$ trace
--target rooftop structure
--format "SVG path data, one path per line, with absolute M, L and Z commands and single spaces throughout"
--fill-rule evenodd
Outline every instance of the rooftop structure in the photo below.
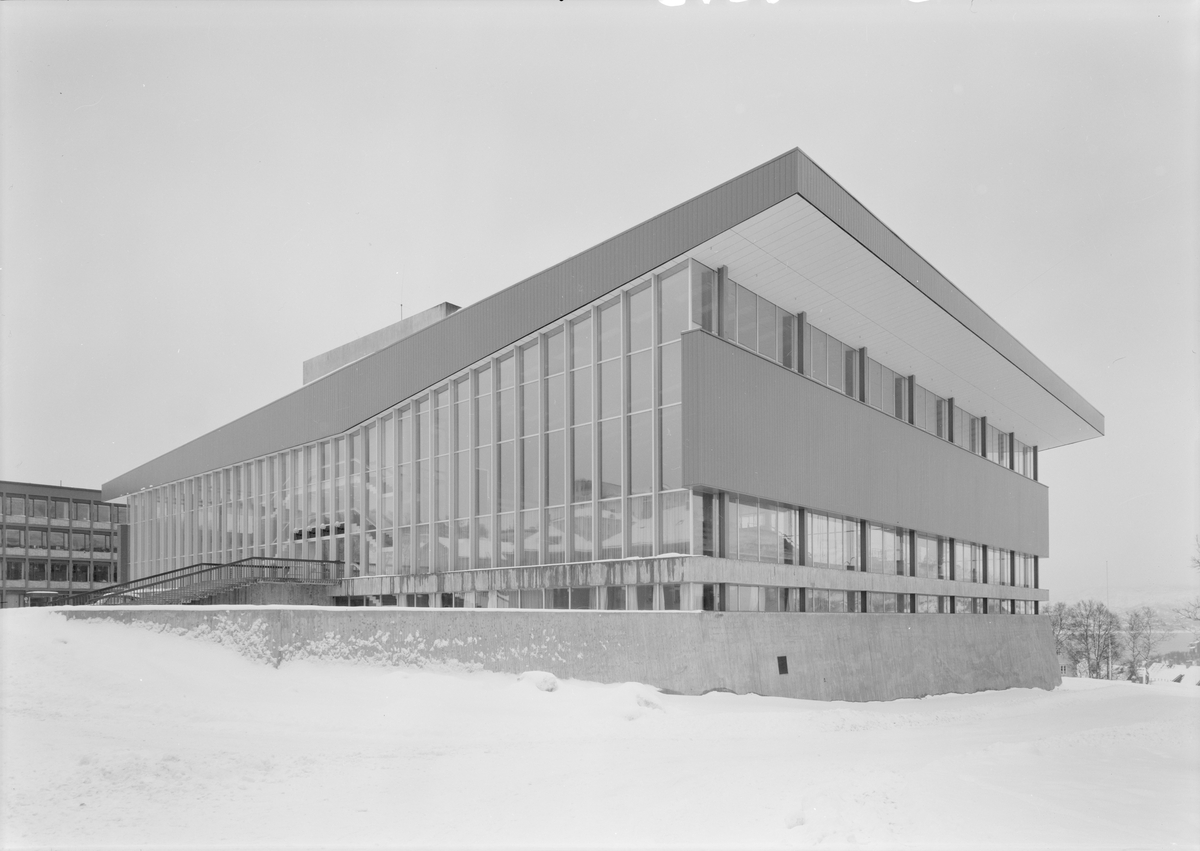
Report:
M 444 302 L 438 305 L 307 360 L 303 363 L 303 383 L 307 384 L 364 357 L 371 355 L 396 342 L 443 319 L 460 309 L 457 305 Z

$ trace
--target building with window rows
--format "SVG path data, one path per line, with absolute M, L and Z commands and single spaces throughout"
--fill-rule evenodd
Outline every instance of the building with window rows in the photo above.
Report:
M 4 569 L 0 582 L 0 605 L 7 607 L 42 604 L 61 596 L 103 588 L 121 581 L 127 572 L 128 528 L 127 506 L 102 501 L 98 490 L 15 482 L 0 481 L 0 561 Z
M 256 411 L 104 484 L 105 498 L 129 497 L 131 574 L 137 578 L 199 562 L 225 562 L 255 555 L 327 559 L 342 603 L 431 607 L 628 609 L 937 615 L 1034 615 L 1047 598 L 1038 562 L 1049 554 L 1048 491 L 1038 480 L 1038 453 L 1103 434 L 1103 416 L 799 151 L 793 150 L 564 262 L 374 350 Z

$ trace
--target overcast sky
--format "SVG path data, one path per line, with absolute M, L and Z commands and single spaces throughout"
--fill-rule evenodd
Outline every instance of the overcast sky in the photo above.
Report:
M 0 3 L 0 478 L 93 487 L 297 388 L 304 359 L 442 301 L 467 305 L 797 146 L 1107 416 L 1106 437 L 1043 454 L 1040 478 L 1050 486 L 1051 551 L 1042 574 L 1055 600 L 1104 595 L 1107 561 L 1115 605 L 1193 593 L 1198 578 L 1187 566 L 1200 525 L 1200 277 L 1197 173 L 1200 33 L 1198 3 L 780 2 L 714 0 L 669 7 L 654 0 L 401 3 Z

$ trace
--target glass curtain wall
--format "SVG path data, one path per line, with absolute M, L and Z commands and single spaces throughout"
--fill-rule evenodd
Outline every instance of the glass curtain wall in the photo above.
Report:
M 681 333 L 693 327 L 693 298 L 708 298 L 712 316 L 715 273 L 692 260 L 632 283 L 340 435 L 131 495 L 136 543 L 132 574 L 138 577 L 201 561 L 226 562 L 256 554 L 324 559 L 336 562 L 335 575 L 392 574 L 686 553 L 692 550 L 692 496 L 682 485 Z M 793 318 L 747 291 L 745 313 L 754 305 L 755 349 L 790 363 L 795 358 Z

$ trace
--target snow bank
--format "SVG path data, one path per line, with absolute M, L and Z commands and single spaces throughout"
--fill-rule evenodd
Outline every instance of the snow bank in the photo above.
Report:
M 1059 847 L 1092 848 L 1196 847 L 1200 836 L 1200 690 L 1069 680 L 1055 692 L 1025 689 L 867 704 L 827 703 L 736 695 L 675 696 L 635 683 L 603 686 L 531 671 L 519 676 L 254 657 L 253 645 L 237 647 L 103 622 L 70 621 L 48 610 L 0 611 L 0 843 L 6 847 L 82 845 L 526 847 Z

